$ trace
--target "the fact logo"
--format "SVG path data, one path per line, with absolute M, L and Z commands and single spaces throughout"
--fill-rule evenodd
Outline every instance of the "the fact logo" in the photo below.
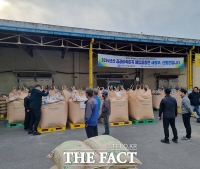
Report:
M 114 152 L 100 152 L 100 157 L 99 164 L 105 164 L 103 163 L 110 164 L 114 164 L 119 163 L 123 164 L 128 163 L 132 164 L 135 163 L 134 160 L 134 155 L 137 155 L 137 152 L 118 152 L 117 154 Z M 95 153 L 93 152 L 65 152 L 62 154 L 66 156 L 66 164 L 72 163 L 77 164 L 82 164 L 86 163 L 88 164 L 92 164 L 96 163 L 95 158 Z M 73 159 L 73 161 L 69 161 L 72 159 Z M 126 160 L 129 159 L 131 160 Z M 124 158 L 121 158 L 122 157 Z

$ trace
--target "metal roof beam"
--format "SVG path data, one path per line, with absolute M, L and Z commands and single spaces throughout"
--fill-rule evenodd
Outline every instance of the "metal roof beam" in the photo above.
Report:
M 30 56 L 33 57 L 33 50 L 30 46 L 20 45 L 17 44 L 15 45 L 24 51 Z

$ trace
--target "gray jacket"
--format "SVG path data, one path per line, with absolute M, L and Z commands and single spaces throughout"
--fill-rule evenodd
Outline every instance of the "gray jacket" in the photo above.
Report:
M 102 115 L 105 116 L 109 116 L 111 113 L 111 109 L 110 100 L 107 96 L 105 99 L 104 97 L 104 101 L 102 107 Z
M 191 106 L 189 98 L 185 95 L 182 97 L 182 103 L 181 107 L 182 111 L 182 114 L 191 113 L 193 112 Z

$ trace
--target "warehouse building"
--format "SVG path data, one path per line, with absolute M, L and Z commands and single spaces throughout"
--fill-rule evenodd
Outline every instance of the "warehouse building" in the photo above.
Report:
M 44 86 L 58 86 L 60 89 L 64 84 L 68 87 L 76 86 L 77 87 L 94 87 L 99 86 L 106 87 L 109 85 L 124 85 L 126 89 L 132 84 L 147 84 L 151 88 L 158 86 L 178 86 L 190 88 L 193 86 L 200 86 L 199 76 L 200 70 L 194 63 L 195 59 L 195 54 L 199 54 L 200 44 L 200 40 L 168 37 L 157 36 L 116 32 L 95 30 L 59 26 L 43 24 L 23 22 L 7 20 L 0 20 L 0 94 L 7 94 L 11 91 L 13 87 L 22 87 L 20 86 L 32 87 L 38 83 Z M 184 68 L 124 68 L 102 67 L 98 66 L 98 54 L 110 55 L 114 57 L 121 56 L 131 57 L 166 58 L 184 58 L 185 64 Z

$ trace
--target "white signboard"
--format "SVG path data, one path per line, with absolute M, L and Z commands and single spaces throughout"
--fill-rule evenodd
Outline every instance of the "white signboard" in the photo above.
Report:
M 184 68 L 184 58 L 182 57 L 164 57 L 160 58 L 156 57 L 139 57 L 121 56 L 108 55 L 102 54 L 98 54 L 98 66 L 103 67 L 109 67 L 128 68 Z

